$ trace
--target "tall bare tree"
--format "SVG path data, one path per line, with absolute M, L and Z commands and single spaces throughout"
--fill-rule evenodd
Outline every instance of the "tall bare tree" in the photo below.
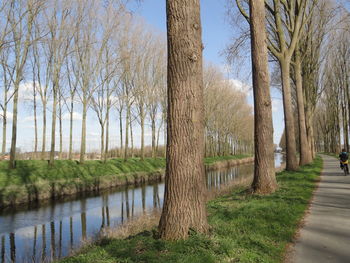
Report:
M 14 94 L 10 92 L 11 84 L 15 67 L 10 68 L 9 63 L 9 59 L 10 49 L 12 41 L 8 37 L 11 31 L 11 25 L 10 14 L 12 11 L 13 5 L 13 1 L 3 1 L 0 5 L 0 15 L 4 18 L 0 20 L 1 33 L 0 31 L 0 46 L 1 60 L 1 64 L 3 79 L 3 93 L 4 97 L 2 102 L 0 102 L 0 107 L 2 111 L 1 115 L 2 121 L 2 147 L 1 154 L 4 155 L 6 151 L 7 132 L 8 110 L 8 105 Z
M 23 79 L 24 69 L 27 60 L 29 49 L 32 43 L 32 31 L 34 26 L 35 20 L 43 5 L 42 1 L 36 0 L 28 0 L 24 3 L 21 1 L 18 2 L 13 0 L 11 3 L 12 10 L 9 14 L 10 25 L 11 29 L 11 41 L 13 41 L 15 62 L 14 63 L 15 71 L 12 82 L 14 87 L 13 106 L 12 134 L 10 154 L 10 159 L 9 168 L 15 168 L 15 167 L 17 136 L 18 102 L 19 94 L 19 88 L 20 84 Z
M 69 105 L 67 105 L 67 108 L 69 112 L 69 142 L 68 159 L 72 161 L 73 155 L 73 130 L 74 108 L 76 92 L 77 92 L 78 80 L 77 76 L 80 74 L 75 71 L 78 68 L 75 61 L 74 60 L 74 55 L 71 55 L 67 57 L 66 64 L 66 70 L 67 78 L 69 89 Z M 74 72 L 71 76 L 70 72 Z
M 250 0 L 250 18 L 251 38 L 252 54 L 253 76 L 254 106 L 254 119 L 255 155 L 254 178 L 252 186 L 254 192 L 263 194 L 267 194 L 275 191 L 277 184 L 275 176 L 274 157 L 273 131 L 272 114 L 272 106 L 270 94 L 269 79 L 266 38 L 265 19 L 265 11 L 264 0 Z
M 2 150 L 1 152 L 4 156 L 6 151 L 7 133 L 8 110 L 8 105 L 10 102 L 14 94 L 11 91 L 12 81 L 15 67 L 10 67 L 8 63 L 9 57 L 9 55 L 8 48 L 2 48 L 2 51 L 6 51 L 1 53 L 1 64 L 3 80 L 3 101 L 0 102 L 0 107 L 2 111 L 1 115 L 2 119 Z
M 52 61 L 51 69 L 52 75 L 52 89 L 53 97 L 51 134 L 51 140 L 50 157 L 49 161 L 50 165 L 54 164 L 55 157 L 56 137 L 57 106 L 59 106 L 59 114 L 61 111 L 61 102 L 62 96 L 59 96 L 62 94 L 61 79 L 63 66 L 68 53 L 73 35 L 69 30 L 71 20 L 70 11 L 70 1 L 60 1 L 54 0 L 53 2 L 52 13 L 48 13 L 48 17 L 51 17 L 48 23 L 49 31 L 48 43 Z M 62 141 L 62 134 L 60 131 L 60 142 Z M 62 151 L 62 144 L 60 143 L 60 152 Z M 60 128 L 62 124 L 60 120 Z

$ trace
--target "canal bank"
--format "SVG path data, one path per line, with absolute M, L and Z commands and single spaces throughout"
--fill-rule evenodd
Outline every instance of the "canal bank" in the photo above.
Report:
M 56 161 L 55 166 L 50 168 L 45 161 L 17 161 L 17 169 L 11 170 L 7 168 L 7 162 L 0 162 L 0 209 L 17 205 L 37 203 L 44 200 L 57 200 L 62 199 L 68 196 L 79 195 L 83 195 L 89 193 L 98 193 L 99 191 L 127 185 L 137 185 L 160 181 L 164 178 L 165 158 L 149 158 L 142 161 L 140 159 L 132 158 L 127 161 L 120 159 L 115 159 L 109 160 L 105 163 L 100 161 L 87 161 L 83 166 L 75 162 L 66 160 L 62 161 Z M 234 156 L 230 156 L 207 158 L 205 160 L 206 171 L 210 171 L 218 169 L 227 168 L 240 164 L 253 162 L 254 158 L 244 155 L 238 155 Z

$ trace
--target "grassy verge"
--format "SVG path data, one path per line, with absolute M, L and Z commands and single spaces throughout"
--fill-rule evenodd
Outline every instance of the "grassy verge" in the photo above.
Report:
M 264 262 L 269 263 L 282 262 L 286 246 L 291 241 L 306 210 L 322 168 L 322 161 L 318 156 L 313 164 L 302 167 L 298 172 L 282 172 L 277 175 L 279 190 L 270 196 L 255 196 L 247 195 L 243 189 L 236 189 L 231 194 L 213 200 L 208 203 L 209 214 L 208 218 L 211 228 L 210 236 L 199 235 L 194 232 L 188 240 L 175 242 L 167 242 L 153 238 L 152 231 L 145 231 L 135 236 L 124 239 L 103 239 L 97 244 L 86 247 L 78 255 L 62 260 L 61 263 L 83 263 L 138 262 L 255 262 Z
M 17 169 L 8 169 L 8 162 L 4 161 L 0 162 L 0 188 L 12 185 L 19 185 L 41 181 L 48 181 L 67 180 L 79 178 L 83 180 L 88 180 L 97 177 L 111 175 L 125 174 L 141 172 L 149 173 L 158 171 L 165 168 L 165 158 L 148 158 L 143 161 L 137 158 L 131 158 L 126 161 L 122 159 L 113 159 L 109 160 L 105 163 L 101 161 L 86 161 L 83 165 L 79 165 L 76 161 L 62 160 L 57 160 L 53 167 L 49 167 L 47 161 L 33 160 L 23 160 L 17 161 Z
M 8 161 L 0 161 L 0 188 L 12 185 L 19 185 L 42 180 L 55 181 L 65 179 L 71 179 L 75 178 L 88 179 L 92 177 L 97 177 L 109 175 L 127 174 L 141 172 L 150 173 L 165 169 L 165 158 L 147 158 L 143 161 L 138 158 L 130 158 L 126 161 L 123 159 L 113 159 L 109 160 L 105 163 L 97 160 L 93 161 L 86 161 L 85 164 L 81 165 L 74 161 L 64 160 L 56 160 L 54 166 L 50 168 L 48 165 L 47 161 L 33 160 L 21 160 L 17 161 L 17 169 L 8 169 Z M 211 157 L 205 158 L 205 164 L 211 164 L 222 161 L 243 159 L 251 155 L 235 155 L 233 156 L 229 156 Z

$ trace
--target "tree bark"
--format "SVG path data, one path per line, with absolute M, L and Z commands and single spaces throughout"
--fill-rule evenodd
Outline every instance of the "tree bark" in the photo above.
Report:
M 208 228 L 205 201 L 205 192 L 206 192 L 203 160 L 204 152 L 204 122 L 202 56 L 202 49 L 200 11 L 200 0 L 167 0 L 166 4 L 167 14 L 168 60 L 168 71 L 167 75 L 168 89 L 168 134 L 164 205 L 159 225 L 160 238 L 170 240 L 187 239 L 190 229 L 200 232 L 207 232 Z
M 162 115 L 164 128 L 163 129 L 164 135 L 163 133 L 164 139 L 164 145 L 163 156 L 166 157 L 166 152 L 167 136 L 167 123 L 166 112 L 164 109 Z
M 347 76 L 345 82 L 346 80 L 345 88 L 346 96 L 348 104 L 348 114 L 344 113 L 346 114 L 344 115 L 348 115 L 348 118 L 346 118 L 346 127 L 347 131 L 349 130 L 350 118 L 350 102 L 349 85 L 349 79 Z M 349 151 L 349 135 L 347 132 L 346 143 L 347 151 Z M 345 100 L 345 97 L 344 98 Z
M 300 53 L 297 46 L 295 53 L 295 67 L 294 65 L 296 84 L 297 101 L 298 113 L 299 134 L 300 154 L 300 159 L 299 164 L 304 165 L 308 164 L 312 162 L 312 158 L 310 149 L 309 144 L 307 138 L 306 126 L 304 101 L 302 81 L 301 62 Z
M 280 64 L 282 76 L 282 87 L 284 114 L 286 142 L 286 170 L 290 171 L 297 170 L 298 166 L 296 154 L 296 145 L 295 132 L 293 112 L 292 105 L 292 101 L 290 83 L 290 58 L 286 58 L 279 60 Z

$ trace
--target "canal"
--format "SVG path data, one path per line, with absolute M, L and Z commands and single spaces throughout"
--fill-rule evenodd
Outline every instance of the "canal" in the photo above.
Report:
M 68 255 L 74 250 L 78 249 L 83 243 L 96 237 L 100 231 L 106 227 L 116 227 L 133 218 L 139 217 L 148 212 L 161 209 L 164 195 L 164 182 L 148 184 L 135 187 L 122 187 L 93 195 L 62 201 L 46 203 L 37 207 L 29 207 L 12 210 L 0 211 L 0 263 L 11 262 L 48 262 Z M 253 172 L 253 164 L 235 166 L 225 170 L 207 172 L 206 179 L 208 191 L 215 190 L 239 180 L 252 176 Z M 276 167 L 280 166 L 283 161 L 282 155 L 277 154 L 275 160 Z

